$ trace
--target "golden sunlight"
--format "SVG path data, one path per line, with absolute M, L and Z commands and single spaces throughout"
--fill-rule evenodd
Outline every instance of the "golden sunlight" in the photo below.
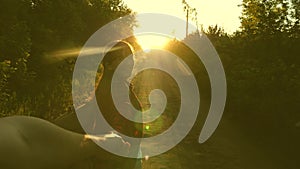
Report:
M 161 35 L 149 34 L 140 34 L 142 35 L 137 35 L 136 38 L 138 43 L 144 51 L 150 51 L 152 49 L 163 49 L 167 44 L 170 41 L 169 38 L 166 37 Z

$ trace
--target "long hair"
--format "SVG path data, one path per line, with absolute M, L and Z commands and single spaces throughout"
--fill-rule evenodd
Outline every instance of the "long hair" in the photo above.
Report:
M 129 136 L 142 136 L 142 124 L 139 124 L 131 122 L 125 118 L 119 113 L 115 107 L 112 99 L 111 90 L 111 86 L 112 78 L 114 71 L 123 60 L 128 56 L 133 56 L 134 50 L 132 46 L 127 42 L 123 41 L 119 41 L 107 52 L 99 66 L 102 72 L 100 76 L 95 83 L 95 89 L 91 92 L 90 97 L 86 99 L 86 103 L 76 108 L 78 110 L 80 109 L 84 112 L 89 110 L 91 100 L 97 99 L 98 105 L 103 113 L 103 115 L 113 128 L 119 132 L 125 134 Z M 54 123 L 64 128 L 72 131 L 81 133 L 85 133 L 78 121 L 76 113 L 72 113 L 63 115 L 55 120 Z M 141 111 L 142 107 L 140 102 L 137 96 L 134 92 L 132 88 L 133 84 L 130 84 L 129 90 L 130 98 L 131 102 L 135 108 Z M 129 58 L 133 61 L 133 57 Z M 103 134 L 102 132 L 98 134 Z
M 128 43 L 124 41 L 120 41 L 109 50 L 103 59 L 100 67 L 103 67 L 103 74 L 97 85 L 95 93 L 98 105 L 104 117 L 109 124 L 117 131 L 123 134 L 127 135 L 131 137 L 141 137 L 142 135 L 143 125 L 140 123 L 136 123 L 129 120 L 124 117 L 119 113 L 114 104 L 112 97 L 111 90 L 111 86 L 112 80 L 114 73 L 118 66 L 126 57 L 130 57 L 131 61 L 130 68 L 132 71 L 134 64 L 134 59 L 133 61 L 134 52 L 133 47 Z M 129 90 L 128 94 L 130 95 L 131 104 L 137 109 L 141 111 L 142 107 L 136 95 L 132 89 L 133 84 L 129 83 Z M 133 113 L 132 111 L 127 113 Z

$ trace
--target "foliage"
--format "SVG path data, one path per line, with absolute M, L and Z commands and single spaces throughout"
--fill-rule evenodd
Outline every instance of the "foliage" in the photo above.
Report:
M 131 14 L 131 10 L 121 0 L 19 0 L 1 0 L 0 13 L 0 89 L 1 93 L 0 110 L 0 116 L 5 116 L 17 114 L 31 115 L 51 119 L 55 118 L 61 114 L 72 111 L 71 86 L 71 82 L 72 72 L 76 58 L 67 56 L 54 56 L 56 52 L 72 49 L 79 49 L 90 36 L 98 29 L 105 24 L 122 16 Z M 126 24 L 134 26 L 134 16 Z
M 232 35 L 227 35 L 217 26 L 211 27 L 204 31 L 213 43 L 219 53 L 224 65 L 226 73 L 228 85 L 228 97 L 226 111 L 228 116 L 239 120 L 241 125 L 246 125 L 248 129 L 252 128 L 259 129 L 262 133 L 279 131 L 285 134 L 292 132 L 295 128 L 295 124 L 300 120 L 299 108 L 298 104 L 300 96 L 299 84 L 300 80 L 299 74 L 300 70 L 299 63 L 299 19 L 299 14 L 295 11 L 299 11 L 299 1 L 269 0 L 244 0 L 242 4 L 243 11 L 241 18 L 241 30 Z M 254 121 L 256 125 L 253 126 Z

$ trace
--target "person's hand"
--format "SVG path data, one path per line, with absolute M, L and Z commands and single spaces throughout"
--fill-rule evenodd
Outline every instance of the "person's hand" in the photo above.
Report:
M 96 143 L 102 145 L 104 146 L 102 147 L 108 147 L 115 152 L 122 152 L 123 155 L 124 151 L 126 153 L 128 153 L 130 148 L 130 143 L 126 142 L 122 139 L 122 137 L 117 134 L 113 132 L 112 133 L 98 136 L 88 135 L 84 136 L 88 139 L 89 139 L 93 140 Z

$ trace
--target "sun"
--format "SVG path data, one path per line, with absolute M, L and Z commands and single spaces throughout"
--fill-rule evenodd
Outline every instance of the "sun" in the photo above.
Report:
M 140 35 L 136 35 L 136 38 L 138 43 L 145 52 L 150 51 L 152 49 L 162 49 L 167 45 L 170 40 L 169 38 L 161 35 L 151 34 L 142 34 Z

